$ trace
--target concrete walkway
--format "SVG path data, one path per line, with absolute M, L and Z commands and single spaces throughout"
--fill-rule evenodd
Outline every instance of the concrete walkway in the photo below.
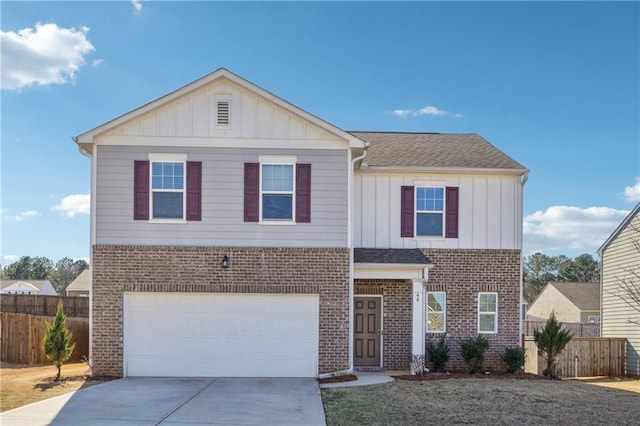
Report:
M 357 372 L 353 373 L 357 376 L 358 380 L 344 382 L 320 384 L 320 388 L 335 388 L 346 387 L 363 386 L 381 384 L 395 381 L 391 375 L 397 375 L 410 374 L 410 372 L 400 371 L 374 372 Z
M 78 425 L 160 425 L 169 426 L 190 424 L 211 425 L 326 425 L 323 406 L 317 381 L 312 379 L 267 378 L 125 378 L 80 390 L 75 392 L 25 406 L 0 414 L 1 426 Z

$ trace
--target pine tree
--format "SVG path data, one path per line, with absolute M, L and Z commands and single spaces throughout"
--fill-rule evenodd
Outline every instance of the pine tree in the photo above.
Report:
M 553 378 L 557 378 L 556 363 L 556 358 L 562 351 L 573 337 L 570 332 L 562 327 L 562 323 L 557 320 L 553 311 L 542 330 L 534 330 L 534 339 L 538 348 L 538 353 L 546 358 L 546 367 L 543 371 L 543 375 Z
M 61 368 L 64 362 L 69 359 L 75 347 L 75 342 L 69 347 L 72 337 L 72 333 L 67 329 L 66 322 L 66 316 L 64 313 L 62 302 L 57 305 L 57 312 L 53 323 L 48 323 L 46 332 L 42 342 L 42 350 L 50 361 L 52 361 L 57 368 L 57 373 L 56 380 L 61 380 Z

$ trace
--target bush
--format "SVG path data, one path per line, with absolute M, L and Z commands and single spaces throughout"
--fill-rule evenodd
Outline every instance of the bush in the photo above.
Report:
M 501 356 L 502 361 L 506 364 L 506 369 L 508 373 L 516 373 L 522 371 L 524 367 L 525 361 L 525 352 L 524 348 L 520 347 L 506 347 L 505 350 Z
M 484 363 L 484 355 L 489 346 L 489 341 L 485 338 L 481 336 L 471 337 L 460 342 L 461 346 L 461 354 L 468 368 L 468 372 L 472 374 L 485 372 Z
M 573 336 L 567 329 L 563 328 L 562 323 L 557 320 L 553 311 L 542 330 L 534 329 L 534 337 L 538 350 L 539 355 L 544 355 L 546 362 L 546 367 L 543 371 L 543 376 L 554 378 L 558 378 L 556 362 L 557 357 L 569 342 Z
M 426 347 L 426 351 L 429 357 L 433 370 L 434 371 L 439 372 L 444 371 L 445 365 L 449 358 L 449 348 L 445 340 L 445 336 L 441 336 L 440 341 L 436 344 L 433 342 L 427 342 Z

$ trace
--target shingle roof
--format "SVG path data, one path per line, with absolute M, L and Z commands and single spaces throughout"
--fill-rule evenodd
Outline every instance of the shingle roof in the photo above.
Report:
M 369 263 L 392 264 L 406 264 L 427 265 L 431 264 L 430 260 L 418 249 L 376 249 L 354 248 L 354 263 Z
M 50 280 L 31 280 L 24 279 L 20 280 L 1 280 L 0 283 L 0 288 L 4 289 L 5 288 L 10 286 L 18 282 L 22 282 L 30 284 L 37 288 L 38 290 L 42 290 L 42 289 L 46 284 L 50 284 Z
M 91 275 L 90 269 L 85 269 L 67 286 L 66 291 L 89 291 L 89 286 Z
M 595 311 L 600 309 L 600 287 L 598 283 L 570 282 L 552 282 L 549 284 L 554 287 L 582 311 L 586 310 Z
M 526 170 L 526 168 L 499 150 L 477 134 L 406 133 L 382 132 L 354 132 L 349 133 L 370 143 L 364 162 L 370 167 L 447 168 Z

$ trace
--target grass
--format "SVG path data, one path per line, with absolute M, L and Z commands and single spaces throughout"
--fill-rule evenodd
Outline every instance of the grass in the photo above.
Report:
M 636 425 L 640 416 L 640 394 L 609 389 L 575 381 L 568 381 L 466 378 L 460 379 L 425 381 L 399 381 L 380 385 L 345 388 L 322 389 L 322 396 L 328 425 L 404 425 L 427 424 L 530 424 L 546 425 L 557 424 L 574 424 L 591 425 L 599 424 Z

